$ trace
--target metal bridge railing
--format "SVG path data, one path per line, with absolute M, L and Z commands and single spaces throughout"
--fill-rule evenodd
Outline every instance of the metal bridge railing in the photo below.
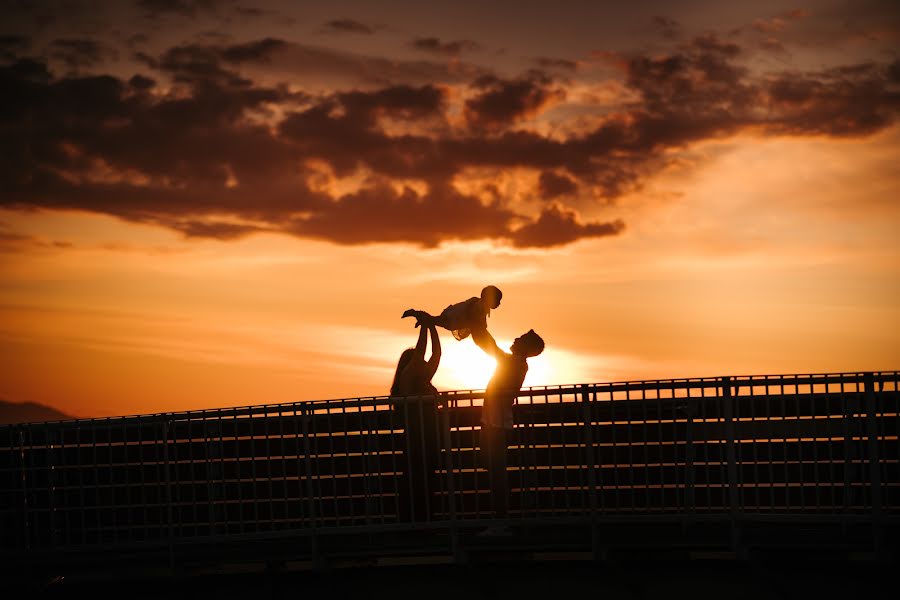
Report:
M 113 418 L 13 425 L 0 428 L 0 552 L 118 546 L 261 535 L 306 535 L 343 529 L 396 530 L 458 524 L 492 518 L 489 476 L 479 452 L 481 392 L 447 392 L 436 398 L 367 397 Z M 588 384 L 523 389 L 515 407 L 516 426 L 509 442 L 509 517 L 518 520 L 582 519 L 593 522 L 624 517 L 691 519 L 800 518 L 878 521 L 900 514 L 900 373 L 894 372 L 753 376 Z

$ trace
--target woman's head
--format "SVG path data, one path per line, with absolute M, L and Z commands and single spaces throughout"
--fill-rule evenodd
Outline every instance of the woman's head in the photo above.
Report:
M 488 285 L 481 290 L 481 298 L 484 304 L 490 309 L 494 309 L 498 307 L 502 298 L 502 293 L 496 286 Z
M 416 353 L 414 348 L 408 348 L 402 352 L 399 359 L 390 391 L 391 395 L 399 395 L 399 390 L 401 382 L 402 373 L 412 360 Z

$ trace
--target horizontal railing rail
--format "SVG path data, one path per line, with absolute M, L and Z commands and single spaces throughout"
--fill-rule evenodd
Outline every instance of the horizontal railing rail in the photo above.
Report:
M 176 543 L 252 535 L 307 535 L 340 530 L 452 527 L 494 519 L 490 474 L 481 455 L 480 417 L 484 391 L 470 390 L 407 398 L 376 396 L 106 418 L 11 425 L 0 428 L 0 552 Z M 581 519 L 588 523 L 626 517 L 674 518 L 686 523 L 713 517 L 731 520 L 796 517 L 877 523 L 900 515 L 900 372 L 718 377 L 548 386 L 522 389 L 514 409 L 516 425 L 508 440 L 509 518 L 518 522 Z

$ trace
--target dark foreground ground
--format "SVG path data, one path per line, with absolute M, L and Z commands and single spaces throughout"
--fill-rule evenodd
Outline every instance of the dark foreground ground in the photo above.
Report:
M 381 566 L 349 567 L 320 571 L 292 571 L 290 565 L 281 565 L 276 569 L 264 570 L 257 567 L 235 565 L 215 573 L 132 578 L 109 572 L 107 577 L 49 579 L 19 576 L 6 580 L 4 598 L 116 598 L 133 599 L 156 598 L 214 599 L 299 598 L 355 599 L 380 598 L 434 600 L 452 600 L 541 598 L 547 600 L 592 598 L 623 599 L 680 598 L 730 600 L 857 598 L 889 598 L 898 592 L 897 564 L 847 560 L 835 561 L 805 561 L 799 557 L 769 562 L 723 560 L 596 562 L 563 560 L 513 564 Z

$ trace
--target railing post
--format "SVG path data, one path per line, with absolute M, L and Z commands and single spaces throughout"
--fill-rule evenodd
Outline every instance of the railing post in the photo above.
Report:
M 309 505 L 309 514 L 311 522 L 311 550 L 313 565 L 317 568 L 324 566 L 319 552 L 316 502 L 314 482 L 312 474 L 312 468 L 310 434 L 310 425 L 311 417 L 309 413 L 310 410 L 308 406 L 304 406 L 302 413 L 302 427 L 304 442 L 304 451 L 306 467 L 307 494 Z
M 173 515 L 172 506 L 171 478 L 169 456 L 169 420 L 166 415 L 162 420 L 163 448 L 163 458 L 165 473 L 166 492 L 165 493 L 166 502 L 167 524 L 168 533 L 167 538 L 170 572 L 173 576 L 176 571 L 174 548 Z
M 598 504 L 597 489 L 596 457 L 593 438 L 592 397 L 590 386 L 583 384 L 579 386 L 581 391 L 582 414 L 584 423 L 585 457 L 588 469 L 589 502 L 590 512 L 592 552 L 594 560 L 601 560 L 604 556 L 599 544 L 599 535 L 597 523 Z
M 874 375 L 871 371 L 864 374 L 864 382 L 866 409 L 866 423 L 868 443 L 867 445 L 870 475 L 872 525 L 874 550 L 876 557 L 880 557 L 883 552 L 882 512 L 883 506 L 881 479 L 881 468 L 879 456 L 878 435 L 878 411 L 877 400 L 874 389 Z
M 22 514 L 22 532 L 23 536 L 22 541 L 23 546 L 26 551 L 30 550 L 31 546 L 30 539 L 30 530 L 28 518 L 28 475 L 25 463 L 25 441 L 24 426 L 20 425 L 17 428 L 17 435 L 19 447 L 18 455 L 20 466 L 20 480 L 22 495 L 22 502 L 21 506 Z
M 696 477 L 694 464 L 695 456 L 693 416 L 695 412 L 694 407 L 692 403 L 693 399 L 690 392 L 691 388 L 687 387 L 688 396 L 685 405 L 686 424 L 685 437 L 685 494 L 684 499 L 685 511 L 691 515 L 696 514 L 696 504 L 695 481 Z M 693 519 L 689 517 L 684 519 L 683 524 L 683 531 L 686 531 L 689 525 L 693 524 Z M 702 393 L 705 388 L 701 388 Z
M 737 470 L 736 449 L 736 440 L 734 420 L 734 410 L 731 386 L 731 378 L 727 376 L 721 378 L 721 397 L 723 405 L 723 412 L 726 440 L 727 477 L 728 481 L 728 500 L 732 537 L 732 549 L 736 554 L 740 555 L 740 529 L 738 521 L 739 513 L 739 483 Z
M 458 526 L 456 515 L 456 500 L 454 480 L 454 472 L 452 456 L 452 440 L 450 432 L 450 421 L 449 417 L 450 407 L 450 398 L 446 398 L 441 413 L 442 433 L 447 483 L 448 506 L 450 521 L 450 549 L 456 563 L 465 563 L 465 557 L 460 548 Z

